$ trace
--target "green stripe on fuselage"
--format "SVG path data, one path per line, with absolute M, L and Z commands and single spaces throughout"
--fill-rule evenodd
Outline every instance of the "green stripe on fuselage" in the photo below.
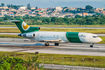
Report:
M 79 34 L 78 36 L 79 32 L 67 32 L 66 34 L 66 38 L 67 38 L 69 42 L 74 43 L 82 43 L 82 42 L 79 38 Z

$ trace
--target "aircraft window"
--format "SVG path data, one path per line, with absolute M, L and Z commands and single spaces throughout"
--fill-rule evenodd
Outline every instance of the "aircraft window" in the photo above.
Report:
M 98 36 L 93 36 L 93 38 L 98 38 Z

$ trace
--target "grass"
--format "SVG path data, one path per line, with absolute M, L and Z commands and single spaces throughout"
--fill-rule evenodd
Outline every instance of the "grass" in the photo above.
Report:
M 51 64 L 52 64 L 52 59 L 51 59 L 53 56 L 53 62 L 54 64 L 58 64 L 62 65 L 60 64 L 68 65 L 72 65 L 72 59 L 74 58 L 73 62 L 73 66 L 83 66 L 83 59 L 85 59 L 84 62 L 84 66 L 93 67 L 94 67 L 94 59 L 95 61 L 95 67 L 105 67 L 104 61 L 105 61 L 104 58 L 105 60 L 105 57 L 95 56 L 88 56 L 74 55 L 66 55 L 52 54 L 41 54 L 39 60 L 42 60 L 43 59 L 42 57 L 44 56 L 44 62 L 44 63 Z M 63 62 L 63 63 L 62 64 L 62 62 Z M 43 62 L 43 61 L 42 61 L 42 62 Z
M 105 29 L 80 29 L 66 28 L 41 28 L 40 32 L 41 31 L 52 31 L 65 32 L 84 32 L 91 33 L 104 34 L 105 33 Z M 0 28 L 0 32 L 3 33 L 20 33 L 19 29 L 17 28 Z
M 105 27 L 105 25 L 30 25 L 28 26 L 39 27 Z M 0 25 L 0 27 L 16 27 L 16 25 Z
M 0 27 L 16 27 L 16 25 L 0 25 Z
M 20 33 L 19 29 L 17 28 L 0 28 L 0 33 Z
M 90 56 L 76 55 L 70 55 L 56 54 L 43 54 L 42 53 L 38 54 L 39 56 L 38 60 L 42 63 L 44 62 L 46 64 L 52 64 L 53 61 L 53 64 L 58 64 L 63 65 L 61 64 L 66 65 L 72 65 L 72 60 L 73 62 L 73 66 L 83 66 L 83 58 L 84 60 L 84 66 L 93 67 L 94 67 L 94 59 L 95 61 L 95 67 L 100 67 L 105 68 L 105 57 L 103 56 Z M 34 53 L 30 53 L 18 52 L 4 52 L 0 51 L 1 54 L 4 55 L 8 54 L 9 55 L 12 57 L 18 57 L 23 58 L 23 55 L 25 60 L 26 60 L 30 57 L 34 56 L 35 54 Z M 74 60 L 71 59 L 74 58 Z M 53 60 L 52 58 L 53 56 Z
M 105 33 L 105 29 L 79 29 L 67 28 L 43 28 L 39 31 L 53 31 L 66 32 L 84 32 L 91 33 L 104 34 Z
M 99 43 L 101 44 L 105 44 L 105 37 L 103 36 L 99 37 L 103 40 Z
M 0 35 L 0 38 L 23 38 L 25 37 L 21 37 L 17 35 Z
M 105 27 L 105 25 L 29 25 L 31 26 L 35 27 L 33 26 L 40 27 Z

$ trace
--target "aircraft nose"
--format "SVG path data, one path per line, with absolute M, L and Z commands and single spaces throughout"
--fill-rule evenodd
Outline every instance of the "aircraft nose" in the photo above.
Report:
M 101 40 L 103 39 L 99 38 L 99 42 L 103 41 Z

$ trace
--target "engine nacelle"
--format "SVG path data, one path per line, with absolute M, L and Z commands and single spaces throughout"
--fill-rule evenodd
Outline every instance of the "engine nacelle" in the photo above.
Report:
M 34 27 L 35 30 L 40 30 L 40 27 Z
M 35 34 L 26 34 L 25 37 L 29 37 L 30 38 L 35 37 Z
M 34 30 L 35 31 L 40 30 L 40 27 L 30 27 L 32 31 Z
M 35 34 L 18 34 L 18 36 L 20 36 L 30 38 L 35 37 Z

